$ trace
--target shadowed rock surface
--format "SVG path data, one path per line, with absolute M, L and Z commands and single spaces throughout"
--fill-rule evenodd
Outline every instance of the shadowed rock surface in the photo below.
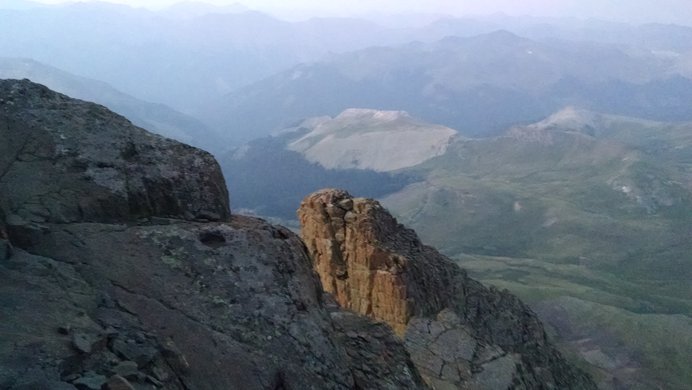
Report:
M 0 81 L 0 281 L 0 389 L 25 389 L 422 389 L 426 388 L 402 344 L 386 325 L 343 311 L 324 294 L 300 239 L 289 231 L 252 218 L 231 215 L 223 178 L 215 161 L 207 153 L 147 133 L 100 106 L 74 100 L 27 81 Z
M 409 368 L 408 355 L 389 330 L 369 331 L 376 326 L 364 317 L 349 323 L 339 320 L 339 311 L 330 314 L 322 303 L 322 294 L 299 239 L 291 233 L 250 218 L 233 217 L 230 223 L 196 223 L 172 221 L 170 225 L 133 226 L 94 224 L 75 224 L 52 226 L 42 242 L 26 251 L 20 250 L 0 267 L 2 278 L 3 322 L 0 348 L 1 388 L 17 388 L 37 380 L 71 382 L 99 377 L 102 382 L 118 373 L 134 384 L 180 389 L 352 388 L 357 381 L 364 388 L 421 388 L 415 369 Z M 349 334 L 364 333 L 377 342 L 354 344 Z M 382 351 L 391 351 L 388 361 L 380 358 Z
M 104 107 L 71 98 L 29 81 L 0 80 L 0 178 L 7 189 L 0 196 L 0 205 L 13 220 L 60 223 L 129 221 L 156 216 L 186 219 L 224 220 L 229 217 L 228 194 L 218 165 L 211 155 L 198 149 L 152 134 L 134 126 L 124 118 L 111 112 Z
M 376 200 L 354 198 L 345 191 L 328 189 L 317 192 L 305 198 L 299 210 L 302 236 L 326 291 L 331 292 L 342 306 L 387 323 L 403 338 L 415 364 L 428 383 L 437 389 L 458 388 L 485 389 L 518 388 L 573 389 L 590 389 L 596 386 L 587 375 L 569 365 L 547 339 L 542 325 L 533 312 L 516 297 L 506 292 L 487 287 L 468 277 L 464 271 L 434 249 L 421 244 L 415 232 L 399 224 Z

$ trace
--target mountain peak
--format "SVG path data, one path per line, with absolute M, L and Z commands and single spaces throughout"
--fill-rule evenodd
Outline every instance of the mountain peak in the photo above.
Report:
M 480 36 L 487 39 L 491 39 L 499 41 L 513 41 L 526 40 L 526 38 L 523 38 L 505 29 L 499 29 L 489 33 L 481 35 Z
M 600 115 L 594 112 L 572 106 L 568 106 L 551 115 L 545 119 L 535 124 L 536 127 L 541 127 L 545 128 L 550 127 L 558 127 L 574 129 L 578 129 L 595 126 Z
M 580 136 L 596 136 L 596 132 L 603 120 L 603 115 L 590 111 L 578 108 L 572 106 L 568 106 L 554 113 L 548 117 L 538 122 L 524 126 L 515 126 L 508 130 L 507 135 L 514 138 L 546 144 L 552 144 L 554 141 L 555 132 L 568 132 Z
M 519 44 L 533 42 L 532 40 L 522 37 L 504 29 L 498 29 L 490 32 L 466 38 L 461 38 L 461 41 L 473 42 L 478 43 L 495 46 L 515 46 Z
M 383 121 L 381 122 L 391 121 L 399 119 L 411 119 L 410 115 L 405 111 L 386 111 L 363 108 L 349 108 L 342 112 L 333 119 L 338 120 L 353 120 L 355 119 L 364 120 Z

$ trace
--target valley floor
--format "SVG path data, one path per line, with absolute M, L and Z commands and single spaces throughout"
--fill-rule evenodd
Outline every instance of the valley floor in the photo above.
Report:
M 689 365 L 692 348 L 692 318 L 671 309 L 669 314 L 653 312 L 642 304 L 637 295 L 645 296 L 646 286 L 625 281 L 614 275 L 590 270 L 582 266 L 556 264 L 534 259 L 523 259 L 470 255 L 462 255 L 457 258 L 458 264 L 468 270 L 470 275 L 485 283 L 509 290 L 528 302 L 537 313 L 565 354 L 575 360 L 597 380 L 603 389 L 648 389 L 652 388 L 685 389 L 692 383 L 692 370 Z M 689 306 L 692 302 L 666 297 L 673 307 Z

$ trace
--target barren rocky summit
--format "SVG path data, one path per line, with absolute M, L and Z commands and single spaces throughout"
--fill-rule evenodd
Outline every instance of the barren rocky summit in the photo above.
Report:
M 217 164 L 208 153 L 148 133 L 102 107 L 66 97 L 27 81 L 0 80 L 0 279 L 0 389 L 278 389 L 425 388 L 402 345 L 388 327 L 343 311 L 325 298 L 300 239 L 289 231 L 248 217 L 231 216 L 225 184 Z
M 308 197 L 301 210 L 305 242 L 288 230 L 257 219 L 231 214 L 225 181 L 214 159 L 208 153 L 148 133 L 100 106 L 66 97 L 27 80 L 0 80 L 0 280 L 0 389 L 264 389 L 593 388 L 589 378 L 567 364 L 550 345 L 534 315 L 514 296 L 481 286 L 432 249 L 421 245 L 412 231 L 400 227 L 376 202 L 352 198 L 342 191 L 324 191 Z

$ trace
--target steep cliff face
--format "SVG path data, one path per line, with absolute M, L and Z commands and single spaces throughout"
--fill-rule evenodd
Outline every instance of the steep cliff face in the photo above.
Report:
M 0 81 L 0 288 L 0 388 L 5 389 L 389 389 L 421 389 L 425 387 L 405 348 L 386 325 L 343 311 L 325 297 L 300 239 L 289 231 L 252 218 L 230 215 L 224 181 L 215 161 L 205 152 L 148 134 L 99 106 L 74 100 L 27 81 Z
M 387 323 L 403 338 L 414 362 L 429 384 L 437 388 L 520 388 L 587 389 L 596 387 L 588 376 L 568 364 L 547 340 L 542 325 L 528 307 L 513 295 L 486 287 L 467 277 L 466 273 L 431 247 L 422 245 L 413 231 L 402 226 L 375 200 L 352 197 L 342 190 L 323 190 L 306 197 L 299 210 L 303 238 L 325 290 L 332 293 L 343 307 Z

